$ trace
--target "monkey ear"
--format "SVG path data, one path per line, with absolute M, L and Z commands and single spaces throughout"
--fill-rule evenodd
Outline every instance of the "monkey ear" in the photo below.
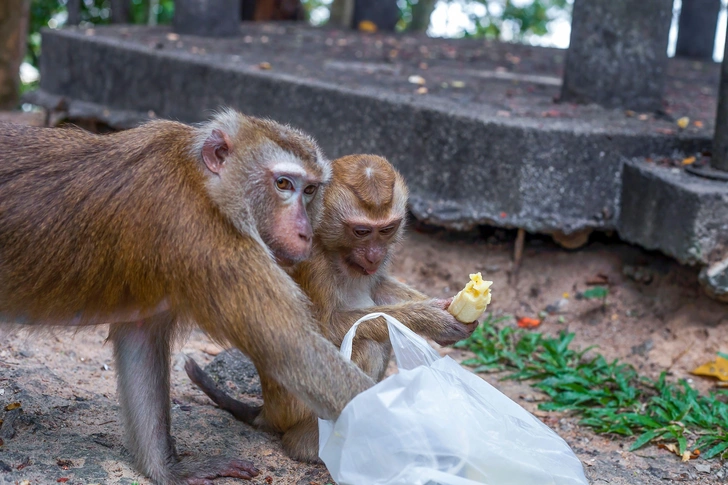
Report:
M 202 149 L 202 157 L 205 164 L 208 169 L 215 174 L 219 174 L 222 170 L 225 161 L 230 151 L 231 147 L 230 139 L 226 133 L 219 129 L 214 129 L 204 143 Z

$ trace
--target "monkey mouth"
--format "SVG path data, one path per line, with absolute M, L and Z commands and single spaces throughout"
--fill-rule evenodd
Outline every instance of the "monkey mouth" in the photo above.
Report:
M 368 269 L 361 265 L 348 258 L 345 258 L 344 262 L 351 270 L 358 274 L 361 274 L 365 276 L 370 276 L 377 272 L 378 266 L 372 269 Z

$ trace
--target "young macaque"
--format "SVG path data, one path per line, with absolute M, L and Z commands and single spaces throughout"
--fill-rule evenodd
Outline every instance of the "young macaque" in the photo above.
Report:
M 355 320 L 369 313 L 382 312 L 392 315 L 417 333 L 427 336 L 444 345 L 456 342 L 470 335 L 478 323 L 462 324 L 447 311 L 450 300 L 431 299 L 393 278 L 387 271 L 393 248 L 402 239 L 408 191 L 402 177 L 384 158 L 368 155 L 353 155 L 332 161 L 333 178 L 324 193 L 321 217 L 314 222 L 314 243 L 311 257 L 292 268 L 289 272 L 312 301 L 321 334 L 338 347 Z M 220 390 L 192 359 L 188 359 L 185 367 L 190 378 L 217 404 L 244 422 L 282 433 L 283 447 L 292 458 L 308 461 L 318 461 L 318 428 L 316 416 L 303 402 L 287 391 L 264 369 L 259 369 L 264 401 L 262 408 L 248 405 L 233 399 Z M 361 324 L 354 339 L 352 360 L 377 382 L 383 378 L 390 358 L 391 348 L 386 322 L 381 318 Z
M 312 241 L 311 220 L 316 220 L 322 208 L 318 188 L 332 177 L 330 165 L 312 139 L 294 129 L 226 110 L 198 127 L 167 121 L 154 121 L 132 130 L 101 136 L 74 129 L 38 128 L 0 124 L 0 320 L 31 326 L 74 326 L 111 323 L 109 339 L 113 343 L 121 405 L 129 447 L 139 469 L 159 485 L 210 485 L 216 476 L 251 478 L 259 473 L 251 462 L 226 458 L 179 459 L 170 432 L 170 345 L 182 322 L 196 323 L 216 341 L 234 346 L 249 356 L 262 373 L 321 417 L 335 418 L 355 395 L 373 385 L 373 380 L 358 368 L 342 359 L 334 345 L 321 336 L 308 309 L 310 302 L 280 265 L 292 265 L 309 257 Z

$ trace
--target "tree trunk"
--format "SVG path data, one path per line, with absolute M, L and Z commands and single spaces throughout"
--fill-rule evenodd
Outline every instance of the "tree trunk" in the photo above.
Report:
M 419 0 L 417 4 L 413 5 L 412 10 L 412 19 L 410 24 L 408 30 L 415 32 L 426 32 L 430 24 L 430 20 L 436 4 L 438 0 Z
M 11 110 L 17 108 L 19 100 L 20 84 L 20 66 L 26 53 L 26 42 L 29 16 L 30 0 L 1 0 L 0 5 L 0 110 Z
M 256 0 L 256 5 L 255 9 L 254 20 L 259 21 L 292 20 L 305 20 L 305 12 L 300 0 Z
M 67 0 L 67 11 L 68 15 L 66 23 L 68 25 L 78 25 L 80 22 L 80 14 L 81 0 Z
M 718 105 L 711 163 L 712 168 L 728 172 L 728 37 L 727 35 L 724 47 L 724 57 L 721 68 L 721 77 L 718 98 Z
M 329 24 L 341 28 L 349 28 L 351 25 L 353 17 L 354 7 L 355 0 L 334 0 L 331 6 L 330 13 Z

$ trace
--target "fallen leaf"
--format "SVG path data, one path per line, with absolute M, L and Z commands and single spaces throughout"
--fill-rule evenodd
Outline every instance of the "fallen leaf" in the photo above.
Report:
M 462 81 L 454 80 L 456 81 L 452 81 L 451 84 L 453 88 L 463 88 L 465 87 L 465 83 Z
M 15 402 L 7 405 L 5 408 L 6 411 L 11 411 L 15 409 L 17 409 L 21 407 L 21 403 L 19 402 Z
M 362 32 L 370 33 L 374 33 L 377 32 L 377 26 L 374 22 L 367 20 L 362 20 L 358 25 L 358 30 Z
M 695 121 L 694 122 L 694 126 L 696 126 L 698 128 L 702 128 L 704 125 L 705 124 L 701 121 L 697 120 Z
M 505 218 L 507 217 L 507 213 L 505 212 L 501 212 L 500 215 L 501 218 Z
M 60 483 L 64 483 L 69 481 L 69 478 L 65 477 L 64 477 L 57 479 L 57 482 Z
M 682 117 L 677 120 L 677 124 L 679 128 L 684 129 L 688 127 L 690 122 L 690 118 L 688 117 Z
M 631 110 L 626 110 L 625 113 L 626 116 L 629 117 L 634 117 L 636 114 L 636 112 Z
M 649 119 L 649 115 L 645 114 L 640 114 L 638 117 L 639 120 L 642 121 L 647 121 Z
M 695 156 L 691 156 L 691 157 L 684 158 L 682 161 L 682 165 L 688 165 L 692 164 L 696 161 L 696 157 Z
M 176 41 L 180 39 L 180 37 L 178 34 L 174 33 L 170 33 L 166 35 L 167 40 L 172 41 Z
M 262 70 L 268 70 L 272 69 L 272 65 L 270 63 L 266 62 L 262 62 L 258 64 L 258 68 Z
M 715 360 L 700 366 L 690 372 L 694 375 L 698 375 L 702 376 L 715 377 L 722 381 L 728 381 L 728 359 L 718 355 Z
M 409 76 L 408 81 L 409 82 L 413 84 L 423 85 L 427 82 L 426 81 L 422 76 L 416 75 L 411 75 L 413 76 Z
M 417 94 L 427 94 L 428 90 L 426 87 L 422 86 L 423 87 L 419 87 L 416 91 Z
M 564 299 L 568 299 L 570 296 L 568 292 L 564 292 L 562 295 L 562 296 Z
M 517 325 L 520 328 L 533 328 L 537 327 L 541 324 L 541 320 L 534 318 L 526 317 L 518 318 Z
M 688 450 L 686 450 L 682 455 L 682 462 L 687 462 L 691 459 L 692 455 L 692 453 Z

